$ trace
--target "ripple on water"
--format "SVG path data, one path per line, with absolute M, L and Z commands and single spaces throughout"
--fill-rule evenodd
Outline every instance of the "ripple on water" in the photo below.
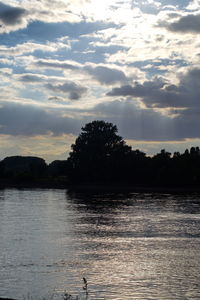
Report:
M 70 194 L 63 190 L 12 190 L 0 191 L 0 296 L 17 298 L 21 299 L 29 294 L 35 299 L 49 298 L 53 295 L 61 298 L 65 290 L 74 295 L 84 295 L 82 277 L 86 277 L 88 281 L 89 299 L 99 300 L 152 299 L 167 300 L 200 299 L 200 205 L 199 196 L 146 194 L 100 194 L 84 194 L 76 193 Z

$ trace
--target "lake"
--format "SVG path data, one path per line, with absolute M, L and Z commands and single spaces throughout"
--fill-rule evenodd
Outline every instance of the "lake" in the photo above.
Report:
M 200 299 L 200 195 L 185 195 L 126 193 L 108 193 L 70 192 L 66 190 L 46 189 L 27 189 L 23 190 L 11 189 L 0 190 L 0 296 L 21 299 L 61 299 L 65 290 L 73 295 L 78 295 L 84 300 L 83 277 L 87 278 L 89 295 L 88 299 L 95 300 L 156 299 L 177 300 Z

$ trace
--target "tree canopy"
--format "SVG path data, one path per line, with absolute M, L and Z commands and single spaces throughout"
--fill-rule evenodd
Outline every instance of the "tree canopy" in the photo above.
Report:
M 125 141 L 117 133 L 118 131 L 116 126 L 110 123 L 103 121 L 94 121 L 89 123 L 82 127 L 82 131 L 72 146 L 72 151 L 70 154 L 68 161 L 70 162 L 73 175 L 74 178 L 81 178 L 86 180 L 97 179 L 103 180 L 107 177 L 110 177 L 114 170 L 118 165 L 118 172 L 119 170 L 119 162 L 121 165 L 123 158 L 124 158 L 131 153 L 131 147 L 126 145 Z
M 73 145 L 71 146 L 72 150 L 67 160 L 59 161 L 55 161 L 47 165 L 43 159 L 35 157 L 25 157 L 17 156 L 7 157 L 0 161 L 0 186 L 12 184 L 17 184 L 21 185 L 29 183 L 41 184 L 41 186 L 54 184 L 62 186 L 69 184 L 94 184 L 98 183 L 109 184 L 124 184 L 140 186 L 194 187 L 200 187 L 200 151 L 199 147 L 192 147 L 183 153 L 176 152 L 172 154 L 164 149 L 153 156 L 146 156 L 146 154 L 138 149 L 132 150 L 118 133 L 117 127 L 111 123 L 103 121 L 94 121 L 85 125 Z

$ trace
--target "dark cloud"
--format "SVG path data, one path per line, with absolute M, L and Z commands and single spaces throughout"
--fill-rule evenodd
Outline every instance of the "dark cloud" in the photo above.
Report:
M 200 68 L 194 68 L 192 69 L 191 69 L 185 74 L 181 76 L 181 84 L 184 88 L 184 86 L 197 89 L 199 92 L 200 88 L 199 84 L 200 80 Z
M 145 82 L 142 84 L 140 84 L 136 82 L 134 86 L 128 85 L 121 86 L 120 88 L 113 88 L 112 91 L 108 92 L 107 95 L 110 96 L 128 96 L 143 97 L 147 97 L 150 95 L 154 94 L 164 86 L 164 82 L 160 80 L 155 80 L 157 81 L 149 81 Z
M 200 108 L 190 108 L 179 112 L 181 113 L 173 120 L 174 124 L 174 133 L 177 138 L 177 140 L 191 139 L 200 138 L 200 117 L 199 119 L 200 112 Z
M 85 124 L 94 120 L 103 119 L 117 125 L 120 134 L 126 139 L 153 141 L 168 141 L 183 140 L 189 138 L 200 138 L 200 117 L 199 119 L 200 109 L 189 109 L 181 111 L 177 117 L 171 118 L 162 115 L 151 109 L 142 109 L 136 106 L 133 100 L 118 100 L 100 104 L 90 110 L 78 109 L 67 109 L 67 117 L 65 114 L 65 110 L 56 108 L 46 110 L 42 107 L 38 107 L 30 105 L 11 103 L 1 103 L 0 112 L 0 134 L 7 134 L 15 136 L 30 136 L 47 134 L 50 132 L 56 136 L 64 134 L 71 134 L 78 135 L 81 131 L 81 127 Z M 69 116 L 71 112 L 72 117 Z
M 76 70 L 81 69 L 78 66 L 68 63 L 60 61 L 54 61 L 42 60 L 38 60 L 36 63 L 37 66 L 40 67 L 47 68 L 51 68 L 55 69 L 55 68 L 59 69 L 63 69 Z
M 125 75 L 122 71 L 116 69 L 112 69 L 104 66 L 98 66 L 96 67 L 85 67 L 84 70 L 89 73 L 92 77 L 98 81 L 103 84 L 112 84 L 118 82 L 123 82 L 127 81 L 127 79 Z
M 102 84 L 106 84 L 107 85 L 119 82 L 125 82 L 128 80 L 125 75 L 123 71 L 117 69 L 111 68 L 104 66 L 80 66 L 72 64 L 67 62 L 49 60 L 38 60 L 35 64 L 36 66 L 46 68 L 59 69 L 68 70 L 72 70 L 80 72 L 85 72 L 90 75 L 92 76 L 92 78 L 98 81 Z
M 190 138 L 200 138 L 200 117 L 199 119 L 200 112 L 200 108 L 191 108 L 183 110 L 177 110 L 177 116 L 173 118 L 166 116 L 162 115 L 158 112 L 151 109 L 142 109 L 136 106 L 133 100 L 117 100 L 115 101 L 109 102 L 97 105 L 94 110 L 99 116 L 103 115 L 105 120 L 112 122 L 118 126 L 120 135 L 122 135 L 125 139 L 129 139 L 151 141 L 169 141 L 184 140 Z
M 114 88 L 106 94 L 109 96 L 130 96 L 137 97 L 141 98 L 144 103 L 149 107 L 167 108 L 174 107 L 190 108 L 195 107 L 200 107 L 200 101 L 199 103 L 200 95 L 200 84 L 199 86 L 200 78 L 200 69 L 195 68 L 190 70 L 185 74 L 180 77 L 180 81 L 178 86 L 174 85 L 160 79 L 156 78 L 152 81 L 147 81 L 142 84 L 137 83 L 133 86 L 129 85 L 125 85 L 118 88 Z
M 124 138 L 129 138 L 141 140 L 170 140 L 175 136 L 171 136 L 171 127 L 172 125 L 168 118 L 162 116 L 151 110 L 142 110 L 136 107 L 133 101 L 115 101 L 97 105 L 94 109 L 90 110 L 90 117 L 85 115 L 84 110 L 75 112 L 79 115 L 79 118 L 64 117 L 59 109 L 55 109 L 52 111 L 45 111 L 45 109 L 41 107 L 35 107 L 35 106 L 10 103 L 3 104 L 0 109 L 0 133 L 2 134 L 31 136 L 36 135 L 46 134 L 50 132 L 56 135 L 67 134 L 71 133 L 76 135 L 80 133 L 82 125 L 95 119 L 102 119 L 102 117 L 97 117 L 103 115 L 105 120 L 112 122 L 118 126 L 120 135 L 121 133 Z M 125 114 L 122 119 L 121 113 Z
M 72 118 L 67 117 L 63 117 L 60 111 L 55 109 L 53 112 L 47 111 L 43 108 L 38 107 L 29 105 L 25 105 L 12 103 L 4 103 L 0 108 L 0 134 L 7 134 L 15 136 L 21 135 L 26 136 L 30 136 L 47 134 L 51 132 L 55 135 L 60 135 L 66 133 L 78 133 L 82 125 L 79 120 Z
M 4 23 L 2 24 L 9 25 L 16 25 L 22 23 L 23 18 L 27 15 L 27 11 L 25 9 L 17 7 L 10 6 L 5 4 L 1 2 L 0 3 L 0 20 Z
M 163 25 L 169 30 L 175 32 L 179 32 L 188 33 L 186 32 L 200 33 L 200 14 L 196 15 L 190 14 L 189 15 L 181 17 L 179 20 L 169 24 Z
M 134 101 L 130 100 L 121 101 L 117 100 L 115 101 L 109 102 L 97 105 L 94 110 L 97 114 L 104 116 L 104 119 L 117 125 L 119 129 L 119 133 L 126 139 L 145 140 L 158 140 L 160 141 L 173 140 L 176 138 L 173 132 L 173 122 L 171 122 L 171 119 L 156 112 L 151 109 L 141 109 L 135 105 Z
M 41 82 L 45 79 L 43 77 L 36 74 L 27 74 L 23 75 L 19 77 L 19 81 L 27 83 L 36 83 Z
M 81 98 L 83 94 L 84 94 L 87 92 L 87 88 L 84 87 L 73 82 L 67 81 L 67 82 L 60 84 L 53 84 L 49 82 L 44 85 L 45 87 L 46 88 L 54 92 L 58 93 L 62 92 L 60 93 L 68 94 L 70 100 L 77 100 Z M 46 81 L 48 79 L 44 76 L 42 76 L 35 74 L 25 74 L 21 76 L 19 76 L 19 81 L 23 82 L 24 83 L 38 83 Z M 58 97 L 60 99 L 64 99 L 61 97 L 53 96 L 52 95 L 51 100 L 55 100 L 58 101 Z
M 70 82 L 66 82 L 62 84 L 53 84 L 49 83 L 45 85 L 46 88 L 51 90 L 54 92 L 60 92 L 68 94 L 69 98 L 72 100 L 77 100 L 81 98 L 83 94 L 85 94 L 87 90 L 85 87 L 75 84 L 77 83 Z
M 65 98 L 56 96 L 52 96 L 48 97 L 49 102 L 50 101 L 57 102 L 64 102 L 67 100 Z

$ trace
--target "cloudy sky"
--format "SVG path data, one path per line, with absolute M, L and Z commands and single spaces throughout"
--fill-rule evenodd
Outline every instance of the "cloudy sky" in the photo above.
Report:
M 1 143 L 0 159 L 12 155 L 31 155 L 43 157 L 48 162 L 57 159 L 66 159 L 71 146 L 84 124 L 93 120 L 104 120 L 116 124 L 120 134 L 133 148 L 138 148 L 150 155 L 158 152 L 164 148 L 170 152 L 178 151 L 182 152 L 188 147 L 200 145 L 200 0 L 51 0 L 8 0 L 0 2 L 0 134 Z

